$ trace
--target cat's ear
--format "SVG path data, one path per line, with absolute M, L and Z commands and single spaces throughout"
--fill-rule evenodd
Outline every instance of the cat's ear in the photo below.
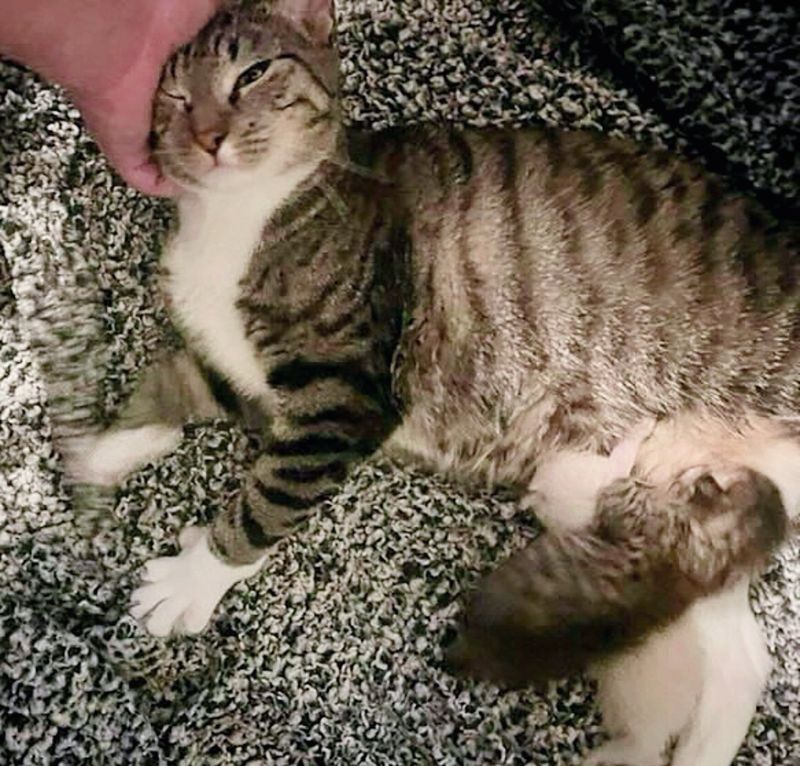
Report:
M 334 24 L 334 13 L 333 0 L 278 0 L 273 7 L 273 12 L 278 14 L 292 22 L 308 41 L 319 46 L 325 46 L 330 45 Z

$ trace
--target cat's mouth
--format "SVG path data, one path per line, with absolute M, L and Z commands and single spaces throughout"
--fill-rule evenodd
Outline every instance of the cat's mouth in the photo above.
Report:
M 224 142 L 213 152 L 198 146 L 187 146 L 183 150 L 171 151 L 164 149 L 154 155 L 164 174 L 185 189 L 197 191 L 204 190 L 236 188 L 250 180 L 255 164 L 248 158 L 243 156 L 232 143 Z
M 193 161 L 192 173 L 199 186 L 215 186 L 230 180 L 234 180 L 246 170 L 235 150 L 231 147 L 224 145 L 214 154 L 201 150 L 196 151 Z
M 201 149 L 198 150 L 200 168 L 202 172 L 209 173 L 222 169 L 234 169 L 242 166 L 234 149 L 229 144 L 223 144 L 216 152 L 211 153 Z
M 200 156 L 194 157 L 189 171 L 186 175 L 187 179 L 191 178 L 191 182 L 185 184 L 189 189 L 215 191 L 235 190 L 252 182 L 253 178 L 254 165 L 243 160 L 235 151 L 221 152 L 214 156 L 207 154 Z

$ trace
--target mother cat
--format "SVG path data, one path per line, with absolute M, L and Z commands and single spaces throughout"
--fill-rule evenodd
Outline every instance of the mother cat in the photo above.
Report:
M 258 570 L 266 550 L 301 524 L 344 477 L 350 465 L 384 445 L 459 476 L 512 486 L 542 514 L 551 531 L 489 578 L 472 602 L 457 658 L 473 673 L 491 678 L 540 680 L 592 661 L 600 680 L 604 715 L 616 738 L 592 756 L 592 762 L 637 765 L 722 766 L 733 759 L 766 678 L 768 658 L 747 602 L 747 582 L 800 508 L 800 446 L 793 423 L 800 414 L 800 294 L 794 244 L 758 206 L 726 191 L 718 180 L 676 157 L 599 135 L 542 130 L 477 132 L 427 127 L 367 136 L 343 128 L 337 94 L 337 62 L 328 0 L 230 3 L 165 69 L 155 107 L 153 148 L 163 172 L 183 185 L 179 225 L 164 254 L 165 288 L 188 348 L 148 372 L 113 430 L 66 446 L 74 480 L 114 485 L 135 467 L 174 448 L 186 421 L 232 414 L 264 428 L 265 442 L 236 499 L 208 529 L 185 529 L 179 555 L 150 561 L 132 609 L 154 635 L 202 630 L 227 588 Z M 575 656 L 558 658 L 555 644 L 565 643 Z M 734 692 L 737 710 L 725 709 Z

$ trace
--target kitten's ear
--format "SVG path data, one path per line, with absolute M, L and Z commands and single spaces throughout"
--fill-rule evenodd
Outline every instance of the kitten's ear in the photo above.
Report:
M 325 46 L 330 45 L 334 24 L 334 13 L 333 0 L 277 0 L 272 11 L 291 21 L 307 40 L 318 46 Z

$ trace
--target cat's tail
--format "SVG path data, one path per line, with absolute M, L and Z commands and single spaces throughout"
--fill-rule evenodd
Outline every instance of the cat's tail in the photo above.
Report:
M 599 497 L 595 525 L 583 532 L 546 532 L 484 579 L 469 600 L 461 632 L 447 653 L 449 667 L 475 677 L 516 685 L 541 683 L 582 670 L 590 663 L 632 647 L 679 616 L 696 599 L 719 590 L 745 572 L 763 565 L 771 551 L 784 539 L 787 523 L 779 493 L 768 478 L 747 469 L 710 473 L 706 471 L 688 472 L 666 492 L 629 478 L 613 483 Z

